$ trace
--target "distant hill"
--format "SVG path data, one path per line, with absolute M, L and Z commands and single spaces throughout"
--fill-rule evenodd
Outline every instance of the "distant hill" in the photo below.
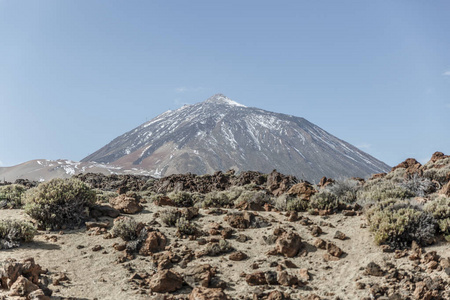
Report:
M 4 181 L 13 182 L 17 179 L 27 179 L 37 181 L 47 181 L 54 178 L 68 178 L 76 174 L 91 172 L 94 173 L 101 173 L 106 175 L 115 174 L 124 174 L 149 175 L 149 172 L 135 168 L 131 169 L 126 169 L 119 166 L 101 164 L 89 162 L 76 162 L 69 160 L 52 160 L 40 159 L 38 160 L 33 160 L 11 167 L 0 167 L 0 181 Z
M 118 137 L 105 146 L 83 159 L 82 162 L 93 162 L 115 165 L 130 169 L 136 167 L 147 170 L 151 175 L 159 177 L 172 174 L 189 172 L 197 174 L 213 173 L 218 170 L 225 171 L 232 168 L 237 171 L 252 170 L 268 173 L 275 168 L 282 173 L 294 175 L 300 179 L 316 182 L 323 176 L 335 178 L 356 176 L 365 177 L 371 174 L 389 171 L 389 166 L 346 142 L 341 140 L 303 118 L 247 107 L 232 100 L 221 94 L 217 94 L 203 102 L 192 105 L 186 105 L 174 111 L 168 111 L 132 130 Z

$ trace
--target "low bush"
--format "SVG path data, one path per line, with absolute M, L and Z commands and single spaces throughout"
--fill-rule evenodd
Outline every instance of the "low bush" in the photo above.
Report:
M 356 202 L 357 198 L 358 191 L 361 189 L 361 185 L 358 181 L 350 179 L 340 180 L 335 181 L 332 185 L 327 186 L 325 189 L 336 197 L 338 201 L 344 204 L 352 204 Z
M 137 234 L 138 224 L 133 218 L 129 217 L 123 217 L 115 220 L 114 225 L 110 232 L 112 236 L 121 238 L 125 241 L 129 241 L 134 240 L 136 239 L 138 235 Z
M 438 224 L 440 232 L 445 235 L 447 239 L 450 239 L 450 198 L 445 196 L 441 196 L 431 201 L 426 203 L 424 207 L 424 210 L 432 214 L 436 220 Z
M 293 198 L 285 194 L 283 194 L 274 199 L 274 206 L 277 210 L 282 211 L 286 211 L 287 207 L 287 205 L 288 199 Z
M 405 188 L 393 183 L 393 182 L 381 179 L 382 180 L 372 180 L 366 183 L 366 185 L 359 191 L 357 195 L 358 201 L 369 201 L 376 202 L 385 200 L 390 199 L 405 199 L 416 196 L 414 194 Z
M 400 183 L 404 181 L 406 174 L 406 168 L 398 168 L 386 174 L 386 176 L 382 179 L 387 180 L 388 180 L 394 183 Z
M 222 254 L 231 252 L 234 249 L 228 241 L 222 239 L 217 243 L 209 243 L 206 247 L 205 252 L 210 256 L 218 256 Z
M 150 197 L 150 201 L 153 203 L 157 203 L 161 201 L 165 196 L 166 195 L 159 193 L 155 193 L 157 194 L 152 194 Z
M 295 197 L 288 197 L 286 201 L 286 210 L 289 211 L 298 211 L 296 212 L 307 211 L 310 207 L 310 201 L 303 199 L 302 199 Z
M 172 227 L 176 225 L 177 220 L 181 217 L 181 213 L 177 210 L 173 209 L 168 209 L 160 212 L 160 218 L 162 222 L 168 226 Z
M 271 198 L 263 191 L 250 191 L 246 190 L 246 191 L 241 192 L 238 198 L 234 201 L 235 205 L 245 203 L 251 204 L 255 204 L 260 206 L 264 206 L 264 204 L 269 203 L 271 202 Z M 231 202 L 233 199 L 229 198 Z
M 435 161 L 437 162 L 429 162 L 424 165 L 424 171 L 423 176 L 428 178 L 432 180 L 435 180 L 442 184 L 443 184 L 450 180 L 450 157 L 442 159 Z
M 197 205 L 204 208 L 213 207 L 232 207 L 234 203 L 227 195 L 227 192 L 223 191 L 213 191 L 211 192 L 206 194 L 203 200 L 203 201 L 197 203 Z
M 70 178 L 72 179 L 56 179 L 43 183 L 38 186 L 27 191 L 23 197 L 25 204 L 24 208 L 26 213 L 36 220 L 39 228 L 55 230 L 71 226 L 79 226 L 88 214 L 88 207 L 96 201 L 96 193 L 87 185 L 78 179 Z
M 404 248 L 410 245 L 414 241 L 422 245 L 426 245 L 432 243 L 436 230 L 436 221 L 430 213 L 424 211 L 417 206 L 411 204 L 407 201 L 401 201 L 397 199 L 385 200 L 374 205 L 365 212 L 369 223 L 370 229 L 374 234 L 376 244 L 387 244 L 395 248 Z
M 197 233 L 197 229 L 195 225 L 187 220 L 186 218 L 182 217 L 176 221 L 177 235 L 181 236 L 185 235 L 187 236 L 194 235 Z
M 317 193 L 312 196 L 311 197 L 310 202 L 309 204 L 310 208 L 322 210 L 336 210 L 338 209 L 340 204 L 338 199 L 336 195 L 332 193 L 327 189 L 322 189 Z
M 25 186 L 18 184 L 10 184 L 12 185 L 0 186 L 0 208 L 18 208 L 22 207 L 22 197 L 26 190 L 27 190 Z
M 436 191 L 436 187 L 435 185 L 430 179 L 422 177 L 416 174 L 415 174 L 410 177 L 405 179 L 404 180 L 404 181 L 399 184 L 400 186 L 408 191 L 412 194 L 419 197 L 423 197 Z
M 194 201 L 191 193 L 183 191 L 179 191 L 181 192 L 172 192 L 167 195 L 174 203 L 177 207 L 190 207 L 193 205 Z
M 96 196 L 97 202 L 104 203 L 109 203 L 109 201 L 111 198 L 115 198 L 119 195 L 117 192 L 105 191 L 98 189 L 94 189 Z
M 32 241 L 37 232 L 34 226 L 28 222 L 22 221 L 12 220 L 14 221 L 8 220 L 0 220 L 0 249 L 8 249 L 20 246 L 20 242 L 28 242 Z

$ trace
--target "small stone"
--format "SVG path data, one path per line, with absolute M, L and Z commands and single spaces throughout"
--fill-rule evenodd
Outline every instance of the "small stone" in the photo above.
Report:
M 384 272 L 383 271 L 379 265 L 373 262 L 371 262 L 366 266 L 365 270 L 365 274 L 367 275 L 376 276 L 383 276 Z
M 299 274 L 300 278 L 304 281 L 309 281 L 310 279 L 310 275 L 308 271 L 308 269 L 304 268 L 303 268 L 299 270 Z
M 314 246 L 320 249 L 326 249 L 327 245 L 327 242 L 324 240 L 319 238 L 314 241 Z
M 92 249 L 92 251 L 96 252 L 101 250 L 104 248 L 100 245 L 95 245 Z
M 340 231 L 336 231 L 334 237 L 336 239 L 344 240 L 347 239 L 347 236 L 343 233 Z
M 230 260 L 235 261 L 240 261 L 245 260 L 248 256 L 244 253 L 240 251 L 239 251 L 232 253 L 229 257 Z

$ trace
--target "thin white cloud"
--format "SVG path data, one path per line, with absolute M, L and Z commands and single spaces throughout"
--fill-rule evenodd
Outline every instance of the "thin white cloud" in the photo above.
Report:
M 3 162 L 1 160 L 0 163 L 0 167 L 3 166 Z
M 362 143 L 355 146 L 358 148 L 363 149 L 367 149 L 371 148 L 371 144 L 366 143 Z
M 446 71 L 441 75 L 446 76 L 450 76 L 450 71 Z
M 178 93 L 194 92 L 198 92 L 204 90 L 204 88 L 202 87 L 179 87 L 174 90 Z

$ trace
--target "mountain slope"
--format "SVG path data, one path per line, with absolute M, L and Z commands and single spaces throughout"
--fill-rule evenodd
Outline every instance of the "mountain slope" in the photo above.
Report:
M 0 181 L 14 182 L 18 179 L 28 179 L 34 181 L 47 181 L 56 178 L 69 178 L 76 174 L 92 172 L 93 173 L 101 173 L 106 175 L 117 174 L 149 175 L 149 172 L 135 168 L 128 169 L 118 166 L 101 164 L 89 162 L 77 162 L 69 160 L 52 160 L 40 159 L 38 160 L 32 160 L 15 166 L 7 167 L 0 167 Z
M 165 112 L 152 120 L 118 137 L 108 144 L 82 160 L 86 162 L 111 163 L 129 168 L 138 166 L 148 170 L 155 176 L 163 176 L 171 174 L 188 172 L 201 174 L 233 168 L 237 170 L 254 170 L 264 172 L 269 172 L 274 169 L 286 174 L 291 174 L 310 181 L 316 181 L 323 176 L 334 178 L 352 176 L 364 177 L 370 174 L 382 172 L 389 170 L 389 166 L 321 129 L 303 118 L 246 107 L 218 93 L 202 103 L 184 106 L 178 110 Z

